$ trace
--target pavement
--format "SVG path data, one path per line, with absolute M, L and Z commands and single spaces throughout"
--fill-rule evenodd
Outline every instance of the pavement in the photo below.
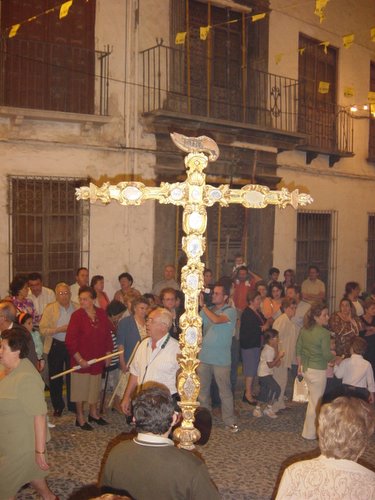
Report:
M 305 441 L 301 435 L 306 405 L 287 401 L 287 409 L 278 414 L 278 418 L 274 419 L 264 416 L 258 419 L 252 416 L 253 407 L 242 402 L 242 381 L 240 377 L 236 394 L 235 405 L 240 431 L 234 434 L 226 430 L 218 415 L 213 415 L 213 430 L 207 445 L 196 447 L 208 467 L 211 476 L 219 490 L 221 497 L 226 500 L 266 500 L 274 498 L 283 469 L 288 465 L 300 459 L 319 455 L 317 441 Z M 97 481 L 102 459 L 108 445 L 111 441 L 121 439 L 121 433 L 128 433 L 131 429 L 126 423 L 124 416 L 108 410 L 105 417 L 111 424 L 104 427 L 96 426 L 93 432 L 83 431 L 75 426 L 74 414 L 66 412 L 59 418 L 49 418 L 57 426 L 51 430 L 51 439 L 47 446 L 51 472 L 47 480 L 52 490 L 62 500 L 67 500 L 76 490 Z M 375 471 L 375 438 L 372 438 L 360 462 Z M 25 488 L 18 494 L 17 499 L 28 500 L 37 498 L 35 494 L 30 488 Z

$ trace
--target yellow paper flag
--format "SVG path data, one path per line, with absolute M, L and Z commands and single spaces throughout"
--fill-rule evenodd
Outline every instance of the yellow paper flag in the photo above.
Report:
M 371 27 L 370 34 L 370 38 L 372 42 L 375 42 L 375 27 L 373 27 L 372 29 Z
M 375 116 L 375 104 L 370 104 L 370 111 L 373 116 L 374 118 Z
M 344 48 L 349 48 L 352 44 L 354 41 L 355 36 L 354 34 L 350 34 L 342 37 Z
M 329 91 L 330 83 L 328 82 L 320 81 L 319 83 L 318 92 L 322 94 L 327 94 Z
M 348 87 L 344 87 L 344 96 L 347 97 L 353 97 L 354 95 L 354 88 L 350 86 L 346 86 Z
M 206 40 L 208 36 L 210 30 L 210 26 L 205 26 L 207 27 L 200 27 L 200 39 L 202 40 Z
M 306 49 L 304 46 L 303 48 L 299 48 L 298 51 L 300 56 L 301 54 L 301 57 L 304 53 Z
M 322 42 L 318 45 L 323 46 L 324 53 L 327 54 L 328 52 L 328 46 L 331 44 L 327 41 L 323 41 L 325 42 Z
M 59 19 L 61 19 L 67 16 L 70 8 L 72 6 L 73 0 L 68 0 L 70 1 L 65 2 L 61 5 L 59 15 Z
M 324 10 L 329 0 L 316 0 L 315 5 L 315 9 L 314 14 L 318 16 L 319 18 L 320 23 L 322 23 L 325 17 L 324 14 Z
M 19 24 L 14 24 L 16 25 L 12 25 L 11 29 L 10 29 L 8 37 L 11 38 L 15 36 L 16 36 L 17 32 L 21 25 Z
M 184 44 L 185 42 L 187 32 L 180 32 L 176 34 L 175 40 L 175 44 Z
M 266 17 L 266 13 L 262 13 L 260 14 L 259 14 L 251 16 L 252 23 L 253 22 L 254 22 L 264 19 Z
M 279 53 L 275 55 L 275 62 L 277 66 L 281 61 L 284 54 L 283 53 Z
M 369 91 L 368 94 L 368 100 L 370 103 L 374 103 L 375 105 L 375 92 L 373 91 Z

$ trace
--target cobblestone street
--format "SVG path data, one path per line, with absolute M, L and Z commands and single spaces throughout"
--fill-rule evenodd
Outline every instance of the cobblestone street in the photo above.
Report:
M 311 455 L 317 450 L 317 442 L 308 442 L 301 438 L 301 432 L 306 406 L 288 402 L 288 409 L 282 412 L 276 420 L 267 417 L 257 418 L 252 416 L 253 407 L 240 402 L 240 394 L 237 394 L 236 405 L 240 430 L 236 435 L 225 430 L 219 418 L 215 416 L 213 429 L 209 443 L 197 449 L 206 462 L 212 478 L 216 484 L 223 499 L 244 500 L 265 500 L 273 497 L 276 483 L 282 467 L 292 462 L 291 457 Z M 51 430 L 51 440 L 48 445 L 49 459 L 51 470 L 48 481 L 53 491 L 62 500 L 67 500 L 73 491 L 85 485 L 96 482 L 102 458 L 108 443 L 120 433 L 130 431 L 124 417 L 115 412 L 109 412 L 106 417 L 111 425 L 104 427 L 96 427 L 93 432 L 82 431 L 74 426 L 75 419 L 73 414 L 65 412 L 60 419 L 51 419 L 57 426 Z M 375 442 L 373 438 L 360 462 L 375 470 Z M 23 500 L 35 498 L 31 489 L 25 489 L 16 497 Z

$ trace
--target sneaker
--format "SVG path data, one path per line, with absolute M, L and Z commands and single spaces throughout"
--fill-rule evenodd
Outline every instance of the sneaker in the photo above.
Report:
M 264 411 L 264 415 L 268 416 L 270 418 L 277 418 L 277 416 L 275 412 L 273 411 L 271 407 L 267 407 Z
M 259 418 L 260 416 L 261 418 L 263 414 L 261 408 L 257 406 L 253 411 L 253 416 Z
M 239 429 L 238 425 L 234 424 L 233 424 L 229 426 L 226 426 L 226 429 L 233 433 L 237 433 L 239 430 Z

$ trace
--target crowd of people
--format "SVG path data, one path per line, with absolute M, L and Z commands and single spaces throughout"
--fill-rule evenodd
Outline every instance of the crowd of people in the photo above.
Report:
M 169 431 L 179 421 L 170 408 L 178 409 L 177 375 L 179 368 L 181 317 L 184 312 L 184 296 L 177 281 L 175 267 L 169 264 L 164 267 L 164 278 L 155 284 L 151 292 L 143 294 L 133 286 L 133 277 L 127 271 L 118 275 L 119 287 L 111 301 L 105 290 L 104 276 L 96 275 L 89 280 L 89 270 L 84 267 L 77 269 L 75 284 L 58 283 L 54 291 L 44 286 L 42 277 L 37 271 L 27 276 L 16 275 L 9 286 L 9 296 L 0 301 L 0 329 L 1 333 L 0 362 L 3 366 L 0 376 L 0 454 L 8 459 L 0 461 L 0 474 L 7 474 L 7 485 L 0 483 L 0 498 L 12 498 L 23 484 L 30 482 L 45 500 L 55 499 L 45 480 L 48 468 L 46 445 L 49 435 L 47 424 L 53 428 L 65 410 L 75 413 L 75 425 L 83 431 L 94 431 L 95 427 L 110 424 L 101 414 L 107 386 L 113 394 L 113 408 L 135 420 L 141 446 L 157 448 L 170 447 Z M 238 433 L 234 403 L 238 366 L 241 361 L 244 378 L 242 401 L 256 418 L 267 417 L 273 419 L 287 408 L 285 392 L 289 376 L 304 379 L 310 392 L 302 436 L 310 441 L 317 438 L 316 420 L 322 399 L 327 405 L 338 398 L 360 398 L 374 404 L 375 388 L 373 372 L 375 368 L 375 288 L 363 296 L 357 282 L 347 282 L 338 310 L 329 315 L 325 285 L 319 278 L 319 269 L 311 264 L 306 279 L 298 286 L 293 269 L 286 269 L 281 282 L 279 268 L 270 268 L 268 280 L 252 272 L 239 254 L 235 260 L 232 275 L 222 277 L 214 284 L 211 269 L 204 270 L 204 286 L 199 301 L 199 311 L 202 321 L 202 342 L 197 370 L 201 385 L 199 400 L 201 406 L 211 411 L 220 406 L 222 420 L 228 432 Z M 164 408 L 160 418 L 168 424 L 155 423 L 153 434 L 162 435 L 162 439 L 149 441 L 145 433 L 150 418 L 147 393 Z M 190 470 L 203 474 L 197 488 L 215 498 L 207 471 L 181 455 L 176 457 Z M 23 431 L 18 446 L 5 437 L 7 425 L 18 425 L 21 418 Z M 49 420 L 43 394 L 44 385 L 48 386 L 53 410 Z M 118 467 L 114 458 L 109 460 L 102 481 L 108 482 L 108 470 Z M 122 480 L 105 485 L 121 489 L 132 484 Z M 155 459 L 174 457 L 172 453 L 158 450 Z M 143 456 L 133 444 L 131 452 L 144 463 Z M 155 383 L 160 385 L 158 393 L 146 388 Z M 77 368 L 63 377 L 61 373 L 73 367 Z M 66 398 L 62 395 L 65 381 Z M 110 477 L 117 477 L 116 469 Z

